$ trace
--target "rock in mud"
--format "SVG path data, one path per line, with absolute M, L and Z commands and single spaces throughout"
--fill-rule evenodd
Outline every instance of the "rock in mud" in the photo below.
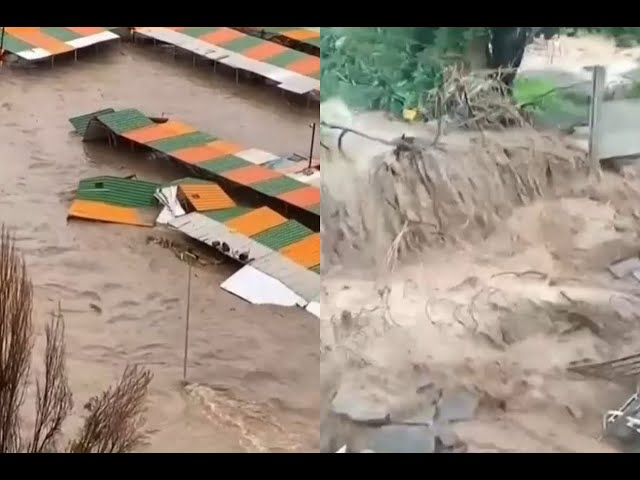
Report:
M 435 436 L 429 427 L 421 426 L 388 425 L 379 428 L 372 431 L 367 440 L 367 450 L 372 450 L 377 453 L 435 453 Z
M 446 422 L 467 421 L 473 419 L 479 402 L 476 395 L 464 389 L 459 389 L 445 392 L 440 400 L 438 406 L 436 419 L 440 422 Z
M 331 404 L 331 409 L 334 414 L 345 416 L 355 422 L 377 425 L 389 423 L 390 419 L 389 407 L 382 402 L 378 401 L 371 395 L 367 395 L 365 391 L 361 389 L 357 389 L 352 386 L 346 385 L 342 385 L 339 389 Z
M 448 424 L 441 424 L 434 426 L 434 430 L 436 438 L 435 451 L 437 453 L 463 453 L 467 451 L 467 446 L 465 442 L 463 442 Z
M 431 404 L 426 406 L 416 413 L 415 414 L 403 419 L 399 423 L 407 425 L 420 425 L 429 426 L 433 425 L 436 414 L 436 410 L 437 408 L 435 404 Z
M 536 335 L 548 332 L 553 331 L 553 324 L 547 312 L 542 308 L 528 300 L 517 300 L 510 305 L 506 306 L 499 316 L 499 325 L 503 341 L 508 345 L 514 344 Z

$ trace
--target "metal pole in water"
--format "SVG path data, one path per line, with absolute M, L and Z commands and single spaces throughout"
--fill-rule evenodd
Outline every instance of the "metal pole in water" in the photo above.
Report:
M 309 125 L 309 126 L 312 130 L 311 140 L 310 144 L 309 163 L 308 168 L 312 168 L 312 161 L 314 148 L 315 136 L 317 124 L 315 122 Z
M 189 258 L 187 259 L 188 265 L 188 275 L 187 298 L 186 318 L 185 327 L 184 349 L 183 368 L 183 380 L 186 381 L 187 375 L 188 351 L 189 337 L 190 315 L 191 284 L 192 268 L 191 262 Z

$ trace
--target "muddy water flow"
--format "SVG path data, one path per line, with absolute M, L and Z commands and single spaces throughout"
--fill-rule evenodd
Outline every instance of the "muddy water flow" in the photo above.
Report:
M 309 123 L 317 120 L 317 110 L 291 104 L 276 91 L 227 79 L 150 49 L 126 45 L 82 56 L 78 63 L 60 61 L 54 69 L 0 69 L 0 220 L 14 229 L 35 286 L 35 320 L 40 334 L 48 313 L 61 300 L 67 327 L 68 370 L 77 406 L 64 434 L 74 433 L 84 401 L 117 379 L 127 363 L 141 363 L 153 369 L 148 426 L 151 432 L 148 451 L 214 451 L 317 450 L 319 413 L 318 322 L 301 310 L 251 306 L 217 287 L 233 269 L 224 265 L 196 269 L 192 287 L 189 381 L 200 386 L 181 387 L 186 280 L 186 265 L 165 249 L 144 242 L 153 230 L 77 221 L 66 222 L 66 212 L 79 178 L 97 175 L 136 175 L 150 180 L 170 180 L 184 175 L 173 167 L 145 159 L 143 154 L 112 150 L 105 146 L 84 145 L 70 133 L 69 117 L 105 108 L 137 108 L 148 114 L 181 119 L 217 136 L 278 153 L 308 153 Z M 33 362 L 40 363 L 39 352 Z

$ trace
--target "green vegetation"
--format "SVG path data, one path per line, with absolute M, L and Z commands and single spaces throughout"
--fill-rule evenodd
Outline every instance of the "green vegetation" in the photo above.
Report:
M 487 64 L 494 67 L 512 65 L 519 66 L 516 52 L 524 47 L 510 47 L 508 43 L 526 42 L 535 29 L 554 27 L 323 27 L 321 47 L 322 69 L 322 99 L 338 96 L 355 109 L 378 109 L 400 114 L 404 108 L 424 109 L 427 92 L 440 84 L 444 67 L 452 62 L 461 63 L 472 39 L 485 38 L 487 42 L 500 36 L 506 52 L 501 52 L 501 58 L 487 59 Z M 600 34 L 614 37 L 620 45 L 640 44 L 640 27 L 558 27 L 564 34 L 577 35 L 585 33 Z M 514 84 L 514 95 L 518 103 L 532 102 L 534 93 L 545 93 L 543 86 L 553 90 L 553 85 L 531 84 Z M 559 95 L 549 95 L 544 97 L 544 109 L 562 110 L 567 102 Z M 516 32 L 509 38 L 509 30 Z
M 557 89 L 553 82 L 540 78 L 517 78 L 514 84 L 513 97 L 515 102 L 533 114 L 540 123 L 562 127 L 569 126 L 582 119 L 588 118 L 589 101 L 587 96 L 581 97 L 567 90 Z
M 436 86 L 441 79 L 442 67 L 450 59 L 459 57 L 474 36 L 483 34 L 484 27 L 457 28 L 450 27 L 323 27 L 321 47 L 322 71 L 322 87 L 321 94 L 323 99 L 338 96 L 357 109 L 379 109 L 400 113 L 403 108 L 420 106 L 422 94 Z

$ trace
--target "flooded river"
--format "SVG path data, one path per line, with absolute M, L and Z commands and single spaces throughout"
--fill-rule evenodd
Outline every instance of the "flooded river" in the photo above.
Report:
M 302 310 L 253 306 L 219 289 L 219 283 L 234 270 L 227 265 L 196 268 L 192 286 L 189 381 L 198 385 L 185 389 L 181 386 L 187 267 L 168 250 L 146 243 L 146 236 L 159 233 L 149 229 L 66 220 L 66 212 L 79 178 L 97 175 L 131 175 L 153 180 L 170 180 L 184 176 L 172 166 L 144 159 L 142 154 L 111 150 L 107 146 L 85 145 L 70 133 L 69 117 L 105 108 L 137 108 L 150 115 L 178 118 L 216 136 L 277 153 L 308 153 L 310 130 L 306 125 L 317 120 L 317 109 L 291 104 L 274 89 L 245 84 L 184 62 L 149 47 L 124 45 L 81 54 L 79 62 L 59 60 L 54 68 L 0 69 L 0 220 L 14 229 L 35 287 L 35 321 L 40 335 L 48 314 L 60 300 L 67 325 L 68 369 L 76 406 L 64 434 L 74 433 L 84 402 L 116 380 L 128 363 L 146 364 L 154 372 L 148 411 L 149 451 L 317 451 L 319 420 L 319 332 L 317 320 Z

